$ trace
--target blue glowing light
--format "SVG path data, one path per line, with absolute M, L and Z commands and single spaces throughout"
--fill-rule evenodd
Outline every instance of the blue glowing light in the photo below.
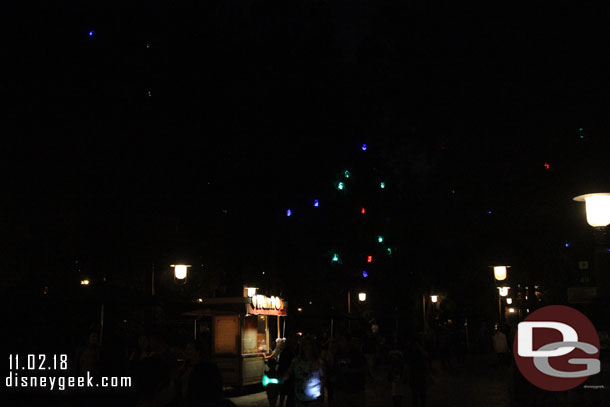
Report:
M 292 214 L 291 208 L 290 210 L 289 208 L 286 212 L 286 216 L 290 217 Z
M 492 214 L 492 211 L 490 210 L 486 212 L 489 214 Z
M 92 30 L 90 32 L 89 30 L 89 34 L 88 32 L 89 37 L 93 37 L 93 36 L 95 32 L 96 31 Z
M 567 241 L 565 244 L 565 247 L 569 247 L 570 245 Z
M 367 146 L 366 144 L 362 144 L 362 148 L 361 146 L 362 151 L 366 151 L 367 150 Z
M 337 253 L 336 253 L 333 255 L 332 262 L 337 262 L 339 261 L 339 257 Z
M 363 270 L 362 272 L 362 276 L 365 278 L 369 277 L 368 276 L 368 274 L 366 270 Z
M 316 200 L 314 200 L 314 207 L 319 207 L 319 202 L 316 198 Z
M 319 376 L 319 372 L 314 372 L 307 382 L 305 386 L 304 392 L 306 397 L 310 400 L 315 400 L 321 397 L 321 380 Z

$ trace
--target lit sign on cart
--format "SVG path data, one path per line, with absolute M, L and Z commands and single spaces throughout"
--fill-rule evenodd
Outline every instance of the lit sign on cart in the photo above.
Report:
M 283 300 L 279 297 L 271 296 L 272 297 L 267 297 L 263 295 L 255 295 L 250 298 L 250 302 L 247 305 L 247 311 L 249 314 L 262 315 L 286 315 L 286 311 Z

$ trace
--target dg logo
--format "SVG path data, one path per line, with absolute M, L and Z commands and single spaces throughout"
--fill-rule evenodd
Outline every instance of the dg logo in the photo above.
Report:
M 571 307 L 555 305 L 541 308 L 528 316 L 523 322 L 519 323 L 513 346 L 513 351 L 516 363 L 520 371 L 526 379 L 539 388 L 551 391 L 562 391 L 574 388 L 582 384 L 590 376 L 600 372 L 599 349 L 599 339 L 596 329 L 587 317 Z

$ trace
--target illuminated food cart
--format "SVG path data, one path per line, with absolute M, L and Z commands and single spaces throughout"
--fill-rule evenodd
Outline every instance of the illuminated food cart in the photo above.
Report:
M 252 384 L 261 383 L 265 368 L 264 357 L 270 350 L 270 330 L 273 329 L 278 337 L 284 324 L 279 320 L 287 315 L 287 305 L 281 298 L 273 296 L 269 297 L 262 295 L 249 295 L 245 288 L 243 297 L 234 297 L 202 299 L 200 308 L 183 314 L 194 319 L 194 334 L 196 338 L 198 330 L 197 325 L 205 320 L 209 324 L 212 343 L 212 360 L 218 365 L 225 386 L 239 387 Z

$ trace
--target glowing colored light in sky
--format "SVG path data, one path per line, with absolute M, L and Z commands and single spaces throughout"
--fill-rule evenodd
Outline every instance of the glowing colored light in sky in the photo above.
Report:
M 377 239 L 378 242 L 381 243 L 382 243 L 384 239 L 383 240 L 383 236 L 378 236 Z
M 366 270 L 363 270 L 362 272 L 362 276 L 365 278 L 369 277 L 368 276 L 368 274 Z
M 362 208 L 361 209 L 361 214 L 365 214 L 366 211 L 364 207 Z
M 549 164 L 545 162 L 544 165 L 545 168 L 548 169 L 550 168 L 550 165 Z
M 291 216 L 292 214 L 292 213 L 291 209 L 287 209 L 286 214 L 286 216 Z
M 94 30 L 90 30 L 92 31 L 89 31 L 88 35 L 90 36 L 88 37 L 92 37 L 93 36 L 95 31 Z
M 387 251 L 390 256 L 392 253 L 392 249 L 391 248 L 387 248 Z
M 337 253 L 336 252 L 333 256 L 332 260 L 333 262 L 337 262 L 339 261 L 339 257 Z
M 316 200 L 314 200 L 314 207 L 319 207 L 319 202 L 316 198 Z
M 385 182 L 381 182 L 380 184 L 380 188 L 383 189 L 385 188 Z
M 367 146 L 366 144 L 362 144 L 362 151 L 366 151 L 367 150 Z
M 374 258 L 370 255 L 368 256 L 367 257 L 367 261 L 368 263 L 372 263 L 373 259 Z
M 570 245 L 567 241 L 565 244 L 565 247 L 569 247 Z
M 345 184 L 343 182 L 339 182 L 337 186 L 337 187 L 339 190 L 343 190 L 345 188 Z
M 350 173 L 348 170 L 345 170 L 344 173 L 345 178 L 349 178 L 351 174 Z
M 492 214 L 492 211 L 490 210 L 486 212 L 489 214 Z

